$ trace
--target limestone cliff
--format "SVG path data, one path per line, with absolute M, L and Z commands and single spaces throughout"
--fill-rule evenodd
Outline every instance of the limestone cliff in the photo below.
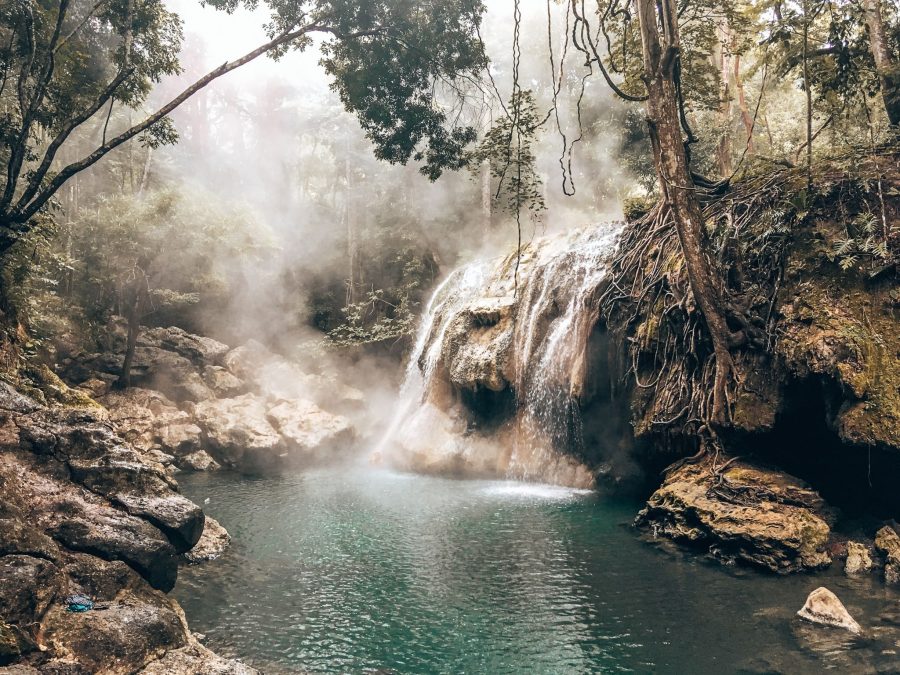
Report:
M 651 211 L 627 223 L 613 245 L 610 225 L 528 243 L 521 255 L 459 269 L 436 294 L 425 317 L 407 380 L 407 405 L 383 454 L 403 466 L 434 471 L 519 477 L 580 485 L 594 480 L 653 490 L 664 467 L 701 450 L 717 460 L 684 463 L 672 470 L 641 523 L 686 541 L 681 523 L 703 511 L 722 518 L 739 501 L 748 531 L 765 529 L 767 517 L 789 521 L 801 507 L 803 521 L 816 522 L 816 535 L 801 545 L 782 540 L 778 560 L 748 551 L 736 557 L 779 570 L 807 569 L 824 563 L 834 520 L 778 497 L 774 484 L 808 485 L 847 513 L 892 517 L 900 513 L 900 497 L 894 488 L 900 478 L 900 271 L 900 154 L 890 149 L 821 166 L 809 190 L 803 170 L 767 169 L 705 199 L 706 236 L 731 304 L 732 329 L 743 328 L 748 339 L 734 350 L 738 376 L 729 386 L 729 423 L 713 430 L 707 423 L 712 389 L 712 350 L 692 296 L 674 230 Z M 723 549 L 715 527 L 693 539 L 712 551 Z M 720 469 L 739 454 L 742 471 Z

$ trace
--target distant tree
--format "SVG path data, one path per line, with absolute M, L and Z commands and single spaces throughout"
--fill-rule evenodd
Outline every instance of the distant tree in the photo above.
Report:
M 127 323 L 126 354 L 119 382 L 122 387 L 130 386 L 131 365 L 141 326 L 164 312 L 169 320 L 202 301 L 214 302 L 219 295 L 230 295 L 233 276 L 242 259 L 263 253 L 263 228 L 247 213 L 223 208 L 207 194 L 176 192 L 155 192 L 137 200 L 129 195 L 103 201 L 98 208 L 86 211 L 76 221 L 67 255 L 71 276 L 66 299 L 72 320 L 90 326 L 104 326 L 114 315 L 124 317 Z M 55 285 L 43 292 L 57 294 L 62 290 Z
M 0 254 L 6 251 L 34 226 L 34 217 L 48 207 L 63 184 L 138 135 L 148 147 L 173 142 L 178 138 L 167 115 L 212 81 L 265 54 L 277 58 L 292 49 L 308 49 L 315 34 L 324 35 L 322 63 L 346 108 L 357 115 L 379 158 L 392 162 L 421 161 L 423 172 L 431 178 L 463 164 L 463 148 L 475 138 L 473 128 L 457 125 L 435 101 L 442 84 L 476 76 L 486 62 L 476 31 L 484 8 L 479 0 L 372 0 L 362 3 L 345 0 L 269 0 L 268 41 L 239 58 L 216 67 L 145 118 L 110 138 L 105 123 L 93 149 L 79 159 L 60 163 L 61 150 L 73 133 L 98 115 L 110 116 L 115 107 L 137 109 L 161 77 L 179 72 L 178 53 L 182 42 L 181 21 L 158 0 L 23 0 L 3 4 L 0 16 L 0 160 L 6 167 L 0 188 Z M 256 0 L 210 0 L 213 6 L 230 13 L 242 5 L 256 7 Z

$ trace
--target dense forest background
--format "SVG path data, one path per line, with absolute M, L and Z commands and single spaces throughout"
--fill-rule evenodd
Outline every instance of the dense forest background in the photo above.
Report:
M 473 85 L 437 90 L 434 103 L 477 134 L 456 167 L 431 183 L 415 165 L 385 164 L 395 159 L 372 147 L 372 127 L 361 129 L 335 73 L 319 68 L 318 37 L 301 51 L 274 50 L 279 60 L 257 59 L 193 95 L 171 113 L 171 124 L 157 124 L 105 154 L 102 160 L 69 178 L 29 220 L 3 265 L 4 312 L 18 322 L 29 351 L 54 359 L 54 349 L 99 341 L 118 315 L 137 325 L 177 325 L 236 344 L 254 336 L 283 352 L 322 347 L 400 356 L 434 283 L 463 260 L 514 246 L 518 235 L 526 237 L 640 213 L 655 199 L 658 177 L 642 100 L 643 74 L 634 3 L 514 3 L 491 1 L 478 34 L 491 61 Z M 900 30 L 896 1 L 805 0 L 801 2 L 705 0 L 677 5 L 681 49 L 676 74 L 679 113 L 691 170 L 702 187 L 772 166 L 795 166 L 883 145 L 892 137 L 890 117 L 896 113 Z M 125 95 L 113 96 L 72 130 L 54 158 L 54 167 L 78 160 L 160 107 L 217 64 L 265 40 L 266 11 L 218 2 L 202 8 L 184 0 L 166 2 L 139 1 L 144 39 L 120 22 L 136 5 L 111 5 L 108 15 L 86 3 L 72 2 L 71 42 L 87 34 L 66 65 L 98 80 L 121 65 L 123 43 L 143 39 L 143 80 Z M 38 27 L 36 42 L 51 40 L 55 4 L 48 1 L 29 11 L 9 2 L 0 18 L 3 77 L 3 162 L 13 165 L 23 119 L 14 82 L 29 48 L 22 37 L 28 11 Z M 53 116 L 86 85 L 71 69 L 53 90 L 27 134 L 26 164 L 35 163 L 63 122 Z M 875 207 L 869 217 L 851 225 L 836 255 L 849 263 L 890 260 L 894 233 L 881 229 Z

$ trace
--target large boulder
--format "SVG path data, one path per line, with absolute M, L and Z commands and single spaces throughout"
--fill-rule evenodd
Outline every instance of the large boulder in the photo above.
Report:
M 212 390 L 216 397 L 225 398 L 231 397 L 246 393 L 248 387 L 245 382 L 237 377 L 224 367 L 220 366 L 208 366 L 203 369 L 203 379 L 205 384 Z
M 220 399 L 205 401 L 197 405 L 194 412 L 197 423 L 203 430 L 206 447 L 220 462 L 228 466 L 252 471 L 276 468 L 284 463 L 287 451 L 286 442 L 269 421 L 264 399 L 250 393 L 230 399 Z
M 200 336 L 189 333 L 180 328 L 172 326 L 173 327 L 146 328 L 141 333 L 138 344 L 168 350 L 188 359 L 197 366 L 210 366 L 220 364 L 230 348 L 224 344 L 206 336 Z
M 245 344 L 231 350 L 223 356 L 222 362 L 229 372 L 239 379 L 246 381 L 254 381 L 261 368 L 273 360 L 274 354 L 260 342 L 251 339 Z
M 286 460 L 295 466 L 333 459 L 341 450 L 345 455 L 354 438 L 354 430 L 348 418 L 326 412 L 310 401 L 299 399 L 291 399 L 279 402 L 268 410 L 266 415 L 268 420 L 284 440 L 289 454 Z
M 177 353 L 163 348 L 138 346 L 135 351 L 135 364 L 132 368 L 132 383 L 138 386 L 145 386 L 162 392 L 176 402 L 193 401 L 203 401 L 214 397 L 213 393 L 203 380 L 199 367 L 189 359 Z
M 780 573 L 821 568 L 830 564 L 831 559 L 826 549 L 829 540 L 831 515 L 820 495 L 798 479 L 783 472 L 721 457 L 717 459 L 707 458 L 696 463 L 686 463 L 670 472 L 662 485 L 650 498 L 635 522 L 655 535 L 703 549 L 724 562 L 739 561 Z

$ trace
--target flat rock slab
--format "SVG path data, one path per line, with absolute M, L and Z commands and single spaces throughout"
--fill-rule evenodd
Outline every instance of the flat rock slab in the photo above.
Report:
M 831 564 L 831 559 L 826 549 L 829 540 L 831 515 L 825 501 L 804 482 L 786 473 L 740 461 L 728 463 L 728 458 L 719 457 L 717 461 L 707 458 L 695 463 L 687 463 L 670 472 L 662 485 L 650 498 L 636 520 L 637 525 L 677 542 L 703 548 L 723 562 L 743 562 L 779 573 L 787 573 L 820 568 Z

